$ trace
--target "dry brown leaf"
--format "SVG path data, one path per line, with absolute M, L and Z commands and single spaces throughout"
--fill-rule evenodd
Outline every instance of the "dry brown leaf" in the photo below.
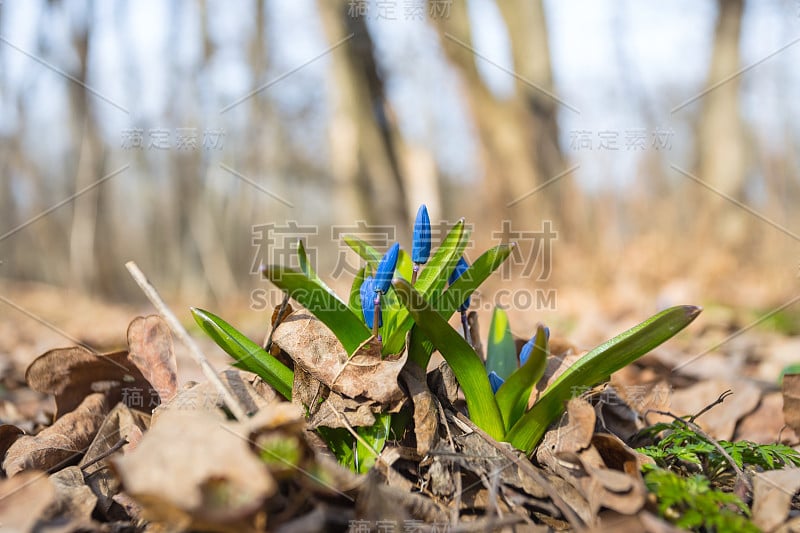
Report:
M 711 409 L 695 420 L 698 425 L 712 437 L 719 440 L 731 440 L 737 423 L 741 418 L 755 409 L 759 402 L 761 393 L 757 386 L 747 381 L 708 380 L 696 384 L 688 388 L 677 391 L 672 394 L 670 411 L 678 416 L 695 414 L 715 401 L 723 393 L 727 390 L 733 390 L 733 395 Z
M 158 397 L 156 392 L 142 374 L 129 359 L 126 350 L 104 354 L 95 354 L 82 347 L 71 347 L 51 350 L 40 356 L 32 362 L 26 371 L 26 380 L 31 388 L 37 391 L 55 395 L 56 405 L 56 420 L 75 409 L 90 393 L 102 392 L 108 395 L 108 405 L 114 405 L 122 400 L 132 408 L 149 411 L 158 404 Z
M 623 532 L 648 533 L 682 533 L 686 531 L 674 526 L 668 522 L 653 514 L 643 510 L 634 515 L 625 514 L 610 510 L 599 513 L 599 525 L 589 531 L 600 533 L 608 531 Z
M 142 508 L 136 501 L 124 492 L 119 492 L 113 496 L 114 503 L 119 506 L 124 514 L 123 516 L 129 517 L 129 519 L 142 523 L 146 522 L 142 514 Z M 159 528 L 153 528 L 156 532 Z
M 279 429 L 290 429 L 299 433 L 304 429 L 304 422 L 302 410 L 295 405 L 288 402 L 277 402 L 268 409 L 264 409 L 242 422 L 241 425 L 251 436 L 265 431 Z
M 800 529 L 800 516 L 796 516 L 788 519 L 785 523 L 781 524 L 778 528 L 773 531 L 773 533 L 797 533 Z
M 287 402 L 277 402 L 268 409 L 261 410 L 255 415 L 239 423 L 236 433 L 246 437 L 265 463 L 271 474 L 277 479 L 294 479 L 301 484 L 310 479 L 302 475 L 298 481 L 298 472 L 316 470 L 313 452 L 304 437 L 305 431 L 305 421 L 302 410 L 294 404 Z M 296 451 L 290 458 L 284 457 L 274 450 L 292 449 Z
M 430 523 L 437 523 L 444 524 L 448 522 L 449 517 L 445 510 L 435 503 L 432 499 L 423 497 L 419 494 L 397 489 L 387 485 L 375 469 L 369 472 L 356 500 L 356 518 L 374 523 L 382 521 L 393 524 L 402 524 L 409 519 L 420 520 Z
M 430 371 L 427 377 L 427 382 L 429 389 L 439 400 L 444 406 L 450 406 L 454 404 L 458 397 L 459 388 L 458 383 L 452 370 L 448 364 L 443 360 L 436 369 Z
M 24 435 L 24 431 L 14 425 L 6 424 L 2 424 L 0 427 L 0 458 L 5 457 L 6 452 L 11 446 L 20 436 Z
M 236 424 L 223 421 L 207 411 L 166 410 L 158 418 L 134 451 L 113 461 L 125 491 L 139 503 L 148 519 L 176 528 L 247 528 L 246 524 L 276 490 L 276 484 L 263 463 L 251 452 L 247 434 Z
M 786 468 L 788 469 L 769 471 L 755 474 L 753 486 L 754 494 L 753 509 L 753 522 L 764 531 L 770 531 L 781 525 L 788 516 L 793 497 L 800 489 L 800 468 Z
M 646 490 L 641 473 L 641 463 L 650 462 L 647 458 L 626 445 L 623 441 L 614 435 L 603 433 L 597 433 L 592 438 L 592 444 L 587 453 L 582 452 L 579 457 L 584 467 L 603 487 L 603 497 L 601 501 L 603 506 L 625 514 L 632 514 L 640 510 L 645 502 Z
M 645 501 L 646 489 L 638 469 L 638 455 L 618 438 L 611 435 L 594 433 L 595 423 L 594 408 L 581 398 L 572 398 L 568 404 L 567 413 L 558 426 L 548 431 L 537 450 L 537 460 L 576 488 L 589 504 L 592 521 L 602 506 L 625 514 L 633 514 L 641 509 Z
M 785 423 L 798 435 L 800 435 L 800 374 L 786 374 L 783 378 L 782 386 L 783 402 L 783 413 Z
M 609 385 L 602 392 L 597 400 L 593 402 L 597 418 L 601 426 L 604 430 L 623 437 L 627 439 L 631 437 L 644 427 L 643 423 L 640 419 L 639 413 L 635 410 L 619 396 L 618 389 L 613 386 Z
M 37 471 L 28 471 L 9 479 L 0 480 L 0 515 L 2 523 L 2 530 L 24 532 L 33 531 L 36 523 L 44 511 L 53 501 L 55 497 L 55 488 L 48 478 L 46 473 Z
M 172 339 L 169 327 L 159 315 L 150 315 L 146 317 L 137 317 L 130 323 L 127 333 L 129 352 L 128 356 L 159 395 L 162 402 L 170 400 L 177 393 L 177 364 L 173 349 Z
M 329 391 L 328 395 L 315 411 L 308 418 L 307 423 L 309 428 L 315 429 L 321 426 L 332 428 L 338 428 L 347 427 L 347 423 L 353 427 L 368 427 L 375 424 L 375 413 L 384 412 L 380 403 L 365 403 L 349 398 L 344 397 L 334 392 Z
M 150 416 L 132 409 L 121 403 L 115 406 L 104 421 L 88 450 L 79 464 L 85 474 L 86 482 L 98 499 L 97 509 L 110 519 L 123 518 L 110 512 L 114 502 L 113 497 L 119 490 L 119 482 L 117 478 L 109 468 L 110 456 L 104 457 L 124 439 L 127 443 L 115 453 L 126 453 L 133 450 L 141 439 L 149 424 Z
M 783 409 L 784 399 L 780 391 L 764 394 L 757 409 L 742 419 L 737 426 L 734 441 L 746 440 L 762 444 L 775 443 L 780 434 L 781 442 L 791 444 L 797 442 L 797 436 L 791 428 L 785 426 Z
M 413 405 L 414 431 L 416 439 L 416 445 L 417 453 L 422 457 L 426 456 L 438 438 L 438 422 L 436 402 L 427 385 L 425 373 L 417 364 L 411 364 L 401 372 L 401 378 L 407 389 Z
M 567 405 L 567 411 L 557 427 L 547 432 L 537 450 L 537 458 L 542 454 L 540 461 L 546 463 L 553 460 L 546 456 L 556 456 L 562 453 L 574 453 L 589 446 L 594 432 L 596 419 L 594 407 L 581 398 L 571 398 Z
M 83 473 L 78 466 L 72 466 L 59 471 L 49 477 L 55 489 L 55 499 L 43 514 L 43 520 L 61 520 L 68 519 L 78 524 L 91 522 L 91 516 L 97 501 L 97 498 L 85 483 Z
M 88 395 L 76 409 L 66 414 L 34 436 L 22 436 L 15 441 L 6 453 L 3 468 L 9 477 L 26 470 L 47 470 L 76 463 L 85 452 L 91 443 L 109 410 L 104 393 L 94 393 Z
M 598 452 L 602 459 L 604 464 L 609 468 L 624 472 L 635 477 L 640 477 L 641 468 L 643 464 L 654 464 L 654 462 L 650 457 L 638 452 L 623 442 L 620 438 L 615 435 L 607 433 L 596 433 L 592 438 L 591 443 Z
M 375 422 L 374 413 L 398 412 L 405 401 L 400 399 L 390 404 L 383 404 L 379 402 L 352 399 L 332 391 L 298 365 L 295 369 L 295 377 L 293 385 L 292 402 L 302 409 L 308 411 L 308 428 L 313 429 L 321 426 L 333 428 L 346 427 L 345 420 L 353 427 L 372 426 Z
M 404 395 L 396 382 L 407 356 L 406 350 L 399 358 L 381 359 L 380 342 L 374 338 L 369 340 L 350 358 L 339 341 L 327 326 L 307 312 L 298 311 L 286 318 L 276 329 L 273 336 L 273 342 L 289 355 L 311 375 L 333 391 L 354 399 L 364 398 L 383 403 L 395 402 Z

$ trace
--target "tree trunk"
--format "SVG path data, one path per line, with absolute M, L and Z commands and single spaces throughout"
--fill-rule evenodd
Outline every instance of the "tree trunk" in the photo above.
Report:
M 493 220 L 513 216 L 515 221 L 530 225 L 548 215 L 564 220 L 567 214 L 567 206 L 563 200 L 568 178 L 556 182 L 535 194 L 531 194 L 534 189 L 565 170 L 558 142 L 557 110 L 558 102 L 553 99 L 553 84 L 547 40 L 547 30 L 541 1 L 510 0 L 499 4 L 508 32 L 512 48 L 513 72 L 516 76 L 514 96 L 502 99 L 494 95 L 481 78 L 475 62 L 484 60 L 476 55 L 470 37 L 470 22 L 466 4 L 462 2 L 453 3 L 449 17 L 435 18 L 446 54 L 462 75 L 466 96 L 480 136 L 482 167 L 484 172 L 484 197 L 489 205 Z
M 68 87 L 73 111 L 73 125 L 79 137 L 77 165 L 75 173 L 75 194 L 84 189 L 103 177 L 106 170 L 103 144 L 100 138 L 94 115 L 91 110 L 91 100 L 93 96 L 84 88 L 88 82 L 88 51 L 90 43 L 90 31 L 91 25 L 87 22 L 80 28 L 73 29 L 73 45 L 79 59 L 79 69 L 75 76 L 82 84 L 70 83 Z M 75 287 L 86 291 L 96 288 L 97 272 L 95 245 L 98 217 L 98 204 L 101 185 L 89 190 L 74 200 L 73 207 L 73 216 L 70 235 L 70 265 L 71 281 Z M 86 18 L 91 17 L 93 6 L 90 2 L 86 7 L 89 12 Z
M 404 145 L 385 92 L 382 78 L 375 60 L 373 43 L 363 17 L 349 16 L 347 1 L 320 0 L 318 3 L 324 28 L 331 45 L 346 40 L 331 52 L 332 114 L 330 129 L 331 164 L 337 205 L 336 212 L 345 214 L 345 220 L 365 219 L 372 223 L 397 223 L 406 228 L 410 222 L 401 158 L 404 153 Z
M 737 200 L 741 200 L 745 182 L 747 153 L 743 122 L 740 110 L 740 92 L 741 76 L 734 75 L 741 67 L 739 47 L 743 9 L 743 0 L 718 0 L 718 14 L 706 93 L 702 100 L 703 108 L 698 128 L 698 158 L 697 177 L 719 192 Z M 702 203 L 701 209 L 704 213 L 703 226 L 727 244 L 736 244 L 743 239 L 743 225 L 746 221 L 747 213 L 710 191 L 704 189 L 697 191 Z

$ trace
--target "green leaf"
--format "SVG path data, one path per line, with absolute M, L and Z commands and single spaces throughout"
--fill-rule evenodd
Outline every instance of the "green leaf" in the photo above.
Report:
M 629 364 L 670 338 L 693 321 L 700 312 L 700 308 L 692 306 L 676 306 L 661 312 L 638 325 L 609 340 L 589 352 L 567 369 L 542 395 L 534 406 L 512 427 L 507 436 L 508 442 L 527 453 L 531 453 L 544 434 L 547 428 L 562 412 L 564 404 L 571 396 L 575 388 L 585 386 L 593 386 L 608 378 L 611 374 Z
M 370 427 L 359 427 L 355 429 L 358 434 L 372 449 L 366 448 L 361 442 L 356 441 L 354 461 L 355 467 L 354 471 L 358 473 L 366 473 L 375 463 L 377 458 L 374 452 L 381 453 L 389 436 L 392 414 L 375 414 L 376 423 Z
M 363 281 L 367 276 L 366 273 L 368 267 L 364 266 L 358 270 L 352 284 L 348 304 L 351 311 L 358 317 L 362 317 L 363 315 L 360 293 L 360 288 Z
M 263 270 L 264 276 L 310 311 L 333 332 L 342 344 L 348 354 L 352 354 L 371 334 L 370 330 L 365 325 L 362 318 L 353 313 L 348 306 L 323 284 L 311 278 L 303 272 L 295 269 L 278 265 L 267 265 Z
M 463 253 L 469 241 L 470 233 L 463 218 L 455 224 L 424 268 L 420 271 L 414 289 L 426 296 L 443 290 L 449 277 Z
M 416 324 L 410 330 L 408 345 L 408 360 L 413 362 L 422 368 L 426 369 L 431 356 L 435 348 L 433 344 L 427 338 Z
M 197 308 L 191 308 L 192 315 L 199 326 L 227 353 L 237 360 L 238 366 L 258 375 L 287 399 L 291 400 L 294 377 L 292 370 L 287 367 L 257 344 L 219 317 L 207 311 Z
M 482 361 L 470 346 L 424 298 L 421 294 L 412 287 L 408 281 L 401 279 L 394 279 L 393 285 L 401 301 L 408 309 L 416 325 L 437 347 L 452 369 L 465 395 L 470 418 L 481 428 L 497 440 L 502 439 L 504 432 L 504 424 L 492 390 Z
M 414 289 L 432 301 L 436 300 L 436 295 L 442 291 L 450 274 L 461 256 L 469 241 L 469 232 L 464 223 L 464 219 L 460 219 L 450 231 L 424 268 L 419 274 Z M 384 354 L 391 353 L 397 353 L 403 349 L 406 335 L 413 325 L 413 321 L 406 308 L 399 308 L 396 313 L 391 313 L 388 317 L 384 316 Z
M 515 342 L 511 332 L 508 317 L 505 311 L 499 307 L 495 307 L 490 325 L 488 338 L 486 364 L 486 369 L 487 373 L 495 372 L 502 380 L 507 380 L 512 373 L 518 366 L 518 362 Z
M 381 253 L 371 245 L 362 239 L 354 235 L 345 235 L 343 238 L 344 242 L 352 249 L 363 259 L 366 261 L 372 270 L 376 269 L 379 262 L 382 257 Z
M 356 470 L 354 451 L 356 441 L 346 428 L 332 428 L 320 426 L 317 431 L 336 458 L 339 463 L 347 467 L 352 471 Z
M 548 341 L 544 326 L 539 324 L 536 331 L 534 348 L 525 364 L 510 375 L 497 392 L 496 399 L 506 425 L 506 429 L 510 429 L 524 414 L 527 409 L 529 399 L 533 388 L 543 375 L 547 364 L 547 358 L 549 354 Z
M 432 304 L 446 320 L 450 318 L 464 300 L 472 294 L 509 256 L 517 244 L 511 243 L 499 245 L 483 253 L 464 273 L 456 282 L 452 285 L 437 300 L 434 294 L 431 298 Z M 415 350 L 409 352 L 409 360 L 413 361 L 422 368 L 426 369 L 431 355 L 434 350 L 434 346 L 422 333 L 411 337 L 411 345 Z
M 398 260 L 395 271 L 395 277 L 402 277 L 403 279 L 410 280 L 412 276 L 413 263 L 409 254 L 405 250 L 401 248 L 398 255 Z
M 339 463 L 358 473 L 365 473 L 376 463 L 376 457 L 372 450 L 381 453 L 389 436 L 392 418 L 392 414 L 375 414 L 376 423 L 369 427 L 356 427 L 355 431 L 373 450 L 368 449 L 350 434 L 349 430 L 345 428 L 332 428 L 321 426 L 316 429 L 333 453 Z

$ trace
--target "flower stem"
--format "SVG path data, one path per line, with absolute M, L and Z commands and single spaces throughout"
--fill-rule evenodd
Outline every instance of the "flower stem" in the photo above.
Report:
M 419 263 L 414 263 L 413 266 L 412 274 L 412 278 L 411 282 L 412 286 L 416 283 L 420 265 Z

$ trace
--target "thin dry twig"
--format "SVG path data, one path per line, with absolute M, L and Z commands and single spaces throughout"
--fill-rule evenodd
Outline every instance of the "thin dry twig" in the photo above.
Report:
M 728 389 L 721 394 L 715 401 L 706 406 L 698 412 L 688 418 L 688 421 L 692 423 L 703 414 L 705 413 L 717 405 L 723 403 L 725 399 L 733 394 L 732 390 Z
M 124 437 L 119 440 L 110 448 L 79 468 L 85 472 L 88 468 L 112 455 L 122 448 L 124 445 L 128 444 L 128 440 Z
M 129 261 L 125 265 L 133 278 L 153 305 L 165 320 L 174 334 L 186 345 L 192 357 L 200 367 L 206 377 L 210 381 L 222 398 L 225 404 L 233 415 L 239 421 L 247 420 L 247 413 L 245 409 L 239 402 L 231 391 L 227 388 L 205 356 L 174 314 L 167 306 L 154 287 L 139 268 L 134 261 Z

